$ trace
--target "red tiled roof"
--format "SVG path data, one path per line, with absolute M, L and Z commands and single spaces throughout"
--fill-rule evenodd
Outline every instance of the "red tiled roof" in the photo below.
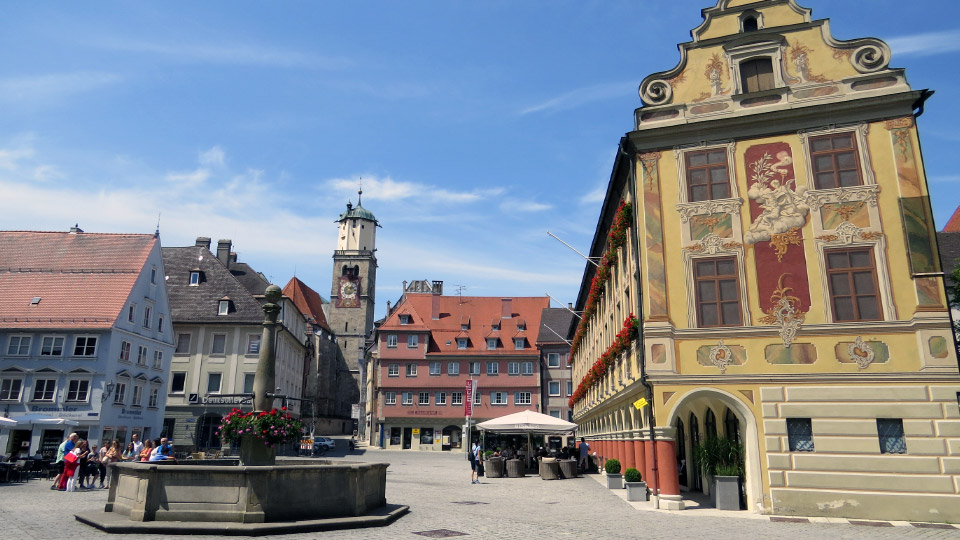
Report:
M 432 337 L 428 353 L 477 355 L 482 354 L 507 355 L 511 354 L 530 355 L 535 349 L 514 350 L 512 341 L 494 351 L 486 352 L 486 337 L 491 334 L 491 321 L 500 322 L 502 336 L 522 336 L 517 327 L 518 323 L 524 323 L 528 331 L 539 326 L 543 309 L 549 307 L 549 297 L 513 297 L 510 305 L 512 318 L 501 318 L 503 303 L 501 297 L 468 297 L 407 293 L 402 301 L 380 327 L 380 332 L 393 331 L 430 330 Z M 455 339 L 465 335 L 470 339 L 468 350 L 459 350 Z M 411 324 L 401 326 L 399 316 L 405 313 L 411 314 Z M 461 323 L 468 317 L 471 322 L 468 330 L 461 330 Z M 437 301 L 438 319 L 433 319 L 434 301 Z
M 311 318 L 320 326 L 330 332 L 328 324 L 323 311 L 323 302 L 322 298 L 319 294 L 296 277 L 293 277 L 282 290 L 283 295 L 291 299 L 301 312 Z
M 118 318 L 151 252 L 159 241 L 154 235 L 4 231 L 0 231 L 0 326 L 7 328 L 110 328 Z M 30 304 L 36 296 L 41 299 L 37 305 Z
M 943 229 L 942 232 L 960 232 L 960 207 L 959 205 Z

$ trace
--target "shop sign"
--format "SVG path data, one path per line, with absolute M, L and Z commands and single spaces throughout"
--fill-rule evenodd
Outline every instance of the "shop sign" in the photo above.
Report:
M 192 404 L 226 405 L 236 405 L 249 404 L 252 402 L 252 398 L 239 396 L 201 396 L 195 393 L 191 393 L 188 397 L 188 402 Z
M 412 410 L 407 412 L 408 415 L 429 416 L 435 416 L 439 414 L 439 411 L 431 410 Z

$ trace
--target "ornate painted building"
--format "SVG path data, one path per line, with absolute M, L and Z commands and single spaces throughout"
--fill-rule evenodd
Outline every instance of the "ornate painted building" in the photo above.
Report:
M 826 20 L 817 20 L 792 0 L 719 0 L 681 48 L 680 62 L 672 69 L 646 76 L 639 89 L 644 105 L 635 112 L 635 129 L 622 139 L 590 255 L 605 258 L 599 269 L 588 265 L 577 306 L 587 312 L 574 340 L 574 419 L 598 453 L 640 468 L 663 508 L 682 508 L 682 490 L 710 492 L 711 479 L 694 466 L 694 453 L 709 437 L 726 438 L 743 444 L 742 506 L 754 512 L 927 521 L 960 520 L 960 385 L 916 125 L 930 91 L 911 89 L 902 69 L 890 68 L 890 49 L 879 39 L 835 40 Z M 633 338 L 631 311 L 639 317 L 640 335 Z

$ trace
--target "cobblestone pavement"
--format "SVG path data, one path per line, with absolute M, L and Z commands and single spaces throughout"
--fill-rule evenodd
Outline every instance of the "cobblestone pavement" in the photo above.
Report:
M 603 539 L 642 538 L 647 540 L 701 538 L 709 535 L 710 540 L 767 538 L 774 539 L 921 539 L 960 538 L 960 529 L 928 529 L 905 526 L 878 527 L 833 523 L 785 523 L 739 517 L 700 516 L 693 512 L 644 511 L 635 508 L 593 478 L 586 478 L 546 482 L 534 476 L 521 479 L 483 479 L 480 485 L 469 484 L 469 465 L 460 454 L 368 450 L 350 455 L 346 459 L 389 462 L 387 490 L 388 503 L 410 505 L 410 512 L 388 527 L 276 536 L 276 538 L 372 539 L 425 538 L 414 533 L 444 529 L 483 539 L 580 538 Z M 115 538 L 123 535 L 109 535 L 75 521 L 73 515 L 77 512 L 102 509 L 106 499 L 106 490 L 69 493 L 50 491 L 47 480 L 33 480 L 24 484 L 0 484 L 0 529 L 4 538 L 13 540 L 79 538 Z

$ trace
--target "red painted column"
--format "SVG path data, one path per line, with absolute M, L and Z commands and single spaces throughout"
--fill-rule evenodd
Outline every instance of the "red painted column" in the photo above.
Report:
M 659 485 L 657 477 L 653 471 L 654 466 L 653 451 L 653 442 L 649 440 L 644 440 L 643 442 L 645 457 L 645 468 L 643 475 L 646 479 L 649 488 L 653 494 L 657 494 L 657 490 Z
M 680 491 L 676 457 L 675 441 L 671 440 L 657 440 L 658 463 L 660 486 L 660 493 L 666 495 L 679 495 Z
M 626 467 L 626 441 L 623 439 L 618 439 L 617 444 L 617 451 L 618 455 L 617 459 L 621 462 L 621 473 Z
M 631 468 L 636 468 L 635 451 L 634 447 L 636 442 L 632 440 L 628 440 L 623 442 L 625 447 L 624 452 L 624 461 L 623 466 L 624 470 Z
M 634 467 L 640 471 L 644 481 L 647 481 L 648 477 L 646 475 L 646 466 L 644 441 L 640 440 L 633 441 L 633 446 L 635 463 Z

